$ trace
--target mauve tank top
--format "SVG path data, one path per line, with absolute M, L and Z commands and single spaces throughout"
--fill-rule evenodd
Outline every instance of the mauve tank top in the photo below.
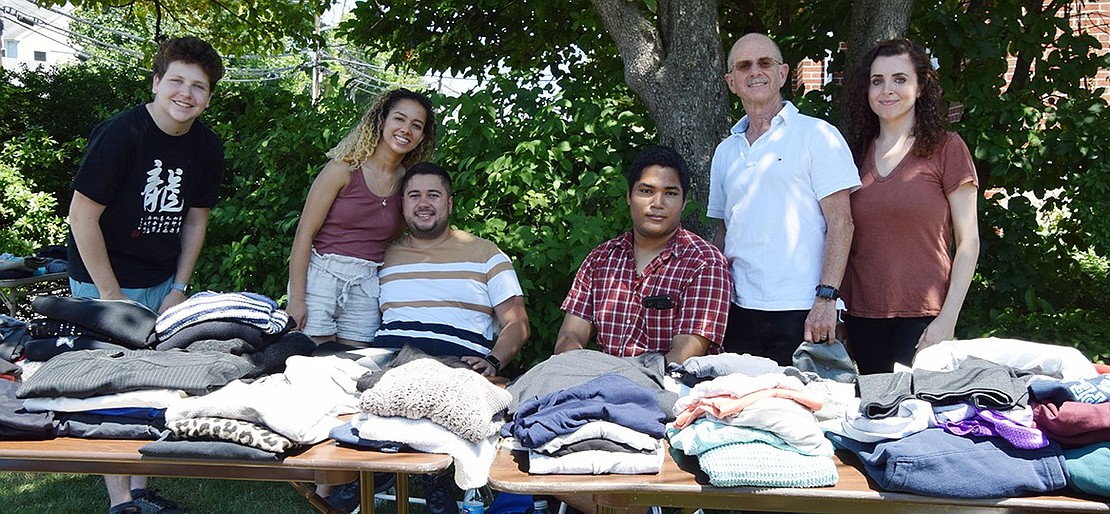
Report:
M 359 165 L 354 165 L 348 185 L 339 192 L 313 242 L 313 246 L 319 254 L 337 254 L 377 262 L 382 262 L 387 244 L 400 236 L 403 231 L 403 218 L 401 210 L 401 196 L 399 190 L 385 199 L 369 191 Z

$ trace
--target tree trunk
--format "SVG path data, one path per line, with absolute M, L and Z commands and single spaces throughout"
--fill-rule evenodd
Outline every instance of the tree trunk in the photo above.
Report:
M 861 57 L 877 42 L 904 36 L 908 28 L 915 0 L 854 0 L 852 4 L 851 21 L 851 29 L 848 35 L 847 48 L 847 57 L 845 70 L 851 70 Z
M 724 80 L 725 65 L 718 30 L 718 6 L 716 0 L 659 0 L 653 22 L 635 3 L 624 0 L 591 0 L 601 17 L 608 33 L 616 42 L 624 65 L 625 81 L 645 104 L 659 131 L 660 143 L 674 147 L 689 163 L 692 176 L 691 196 L 704 206 L 708 199 L 710 162 L 716 146 L 727 133 L 729 126 L 728 111 L 729 99 Z M 688 218 L 683 225 L 705 236 L 711 236 L 712 225 L 700 223 L 704 210 Z

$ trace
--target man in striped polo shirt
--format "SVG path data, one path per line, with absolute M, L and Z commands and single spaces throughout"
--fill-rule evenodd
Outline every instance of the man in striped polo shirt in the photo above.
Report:
M 382 324 L 375 337 L 374 346 L 399 349 L 408 344 L 431 355 L 458 355 L 477 372 L 491 377 L 511 360 L 529 336 L 530 329 L 521 287 L 511 261 L 494 243 L 463 231 L 450 228 L 450 217 L 453 206 L 451 178 L 446 171 L 433 163 L 419 163 L 407 170 L 401 181 L 402 209 L 408 232 L 387 249 L 380 273 Z M 500 329 L 494 339 L 495 320 Z

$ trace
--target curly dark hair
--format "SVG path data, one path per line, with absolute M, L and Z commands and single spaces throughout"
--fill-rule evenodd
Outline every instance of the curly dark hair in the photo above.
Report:
M 403 100 L 411 100 L 422 106 L 425 111 L 426 118 L 423 128 L 424 139 L 402 159 L 402 165 L 407 167 L 427 159 L 433 154 L 436 146 L 437 132 L 436 119 L 433 104 L 426 95 L 403 88 L 398 88 L 381 93 L 365 111 L 359 122 L 353 127 L 339 144 L 327 153 L 328 157 L 342 162 L 357 163 L 369 158 L 378 146 L 386 118 L 396 105 Z
M 858 166 L 864 158 L 870 144 L 879 134 L 879 119 L 870 106 L 868 97 L 871 65 L 877 57 L 907 55 L 914 66 L 921 94 L 915 101 L 913 134 L 915 139 L 912 151 L 916 156 L 926 157 L 938 149 L 942 143 L 946 132 L 945 119 L 942 113 L 943 104 L 942 91 L 937 74 L 924 50 L 908 39 L 892 39 L 878 43 L 863 56 L 845 81 L 844 94 L 842 105 L 842 130 Z
M 179 61 L 200 66 L 209 78 L 211 91 L 215 91 L 216 85 L 224 74 L 224 68 L 221 57 L 209 43 L 199 38 L 192 36 L 168 39 L 160 44 L 152 64 L 154 77 L 163 77 L 168 67 L 172 62 Z

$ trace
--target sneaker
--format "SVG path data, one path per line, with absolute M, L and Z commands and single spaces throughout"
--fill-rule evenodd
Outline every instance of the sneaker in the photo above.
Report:
M 174 502 L 158 494 L 156 489 L 135 489 L 131 491 L 134 503 L 141 508 L 143 514 L 184 514 L 185 511 Z
M 360 481 L 358 480 L 338 486 L 333 493 L 324 498 L 327 504 L 334 508 L 343 512 L 353 513 L 360 509 Z
M 132 501 L 130 501 L 110 507 L 109 514 L 142 514 L 142 509 Z
M 457 514 L 459 510 L 457 501 L 458 491 L 450 472 L 443 472 L 439 474 L 421 475 L 422 483 L 427 509 L 432 514 Z
M 359 512 L 361 500 L 360 495 L 361 485 L 359 479 L 355 481 L 338 487 L 332 494 L 327 496 L 325 500 L 329 505 L 344 512 L 352 513 Z M 394 487 L 396 483 L 396 474 L 390 473 L 374 473 L 375 494 L 386 491 Z

